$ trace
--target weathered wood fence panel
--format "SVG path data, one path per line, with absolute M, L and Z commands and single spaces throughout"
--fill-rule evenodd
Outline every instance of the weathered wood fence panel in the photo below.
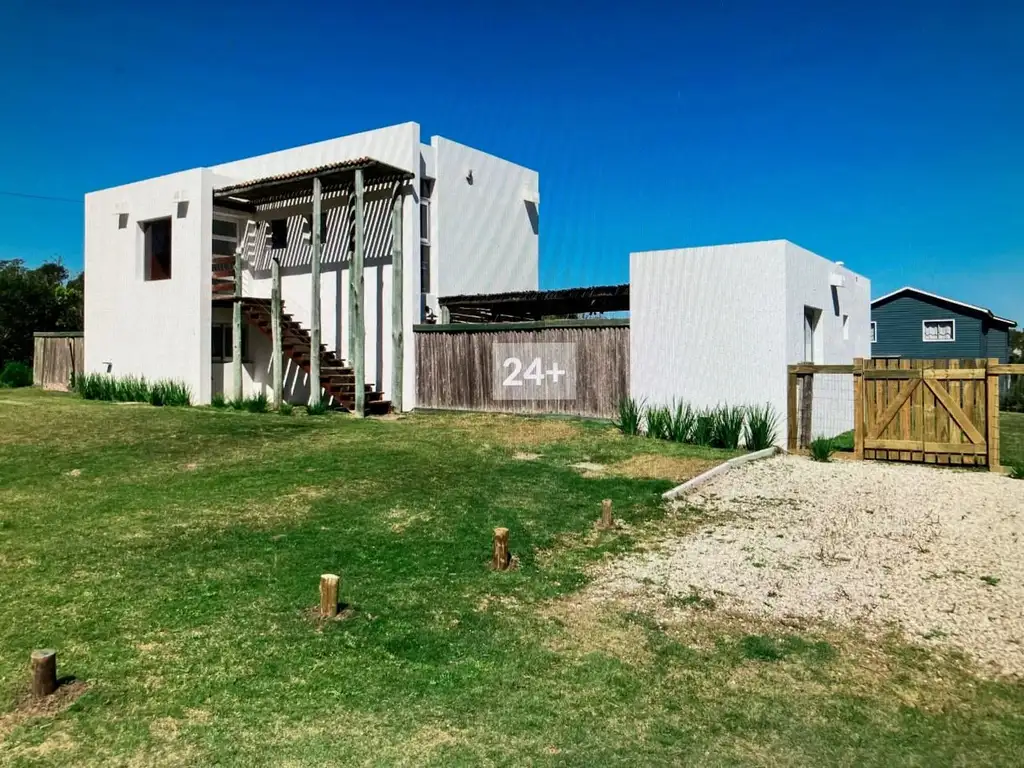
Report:
M 523 413 L 556 413 L 608 418 L 617 414 L 619 401 L 629 393 L 629 321 L 618 320 L 548 321 L 495 324 L 457 324 L 414 327 L 418 407 L 425 408 Z M 496 374 L 492 350 L 495 343 L 519 345 L 525 350 L 538 343 L 575 344 L 576 391 L 574 400 L 508 400 L 495 398 L 493 388 Z
M 84 335 L 80 332 L 58 332 L 46 333 L 36 332 L 34 336 L 33 371 L 33 384 L 49 389 L 67 390 L 73 373 L 77 374 L 83 372 L 84 356 Z

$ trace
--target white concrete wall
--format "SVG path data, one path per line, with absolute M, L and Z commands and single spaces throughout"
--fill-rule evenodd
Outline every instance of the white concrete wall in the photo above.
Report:
M 418 198 L 421 149 L 419 124 L 406 123 L 215 166 L 212 170 L 246 180 L 367 156 L 416 174 L 405 197 L 403 209 L 404 309 L 404 382 L 403 405 L 407 410 L 415 406 L 415 364 L 412 325 L 420 320 L 419 301 L 419 231 Z M 365 217 L 367 231 L 364 280 L 366 379 L 391 397 L 392 367 L 390 189 L 367 188 L 367 195 L 387 198 L 366 204 Z M 324 202 L 328 215 L 328 230 L 321 281 L 321 320 L 323 343 L 348 358 L 348 266 L 342 234 L 348 226 L 348 207 L 343 196 Z M 301 216 L 289 216 L 289 243 L 282 256 L 282 295 L 286 311 L 309 329 L 311 313 L 310 245 L 301 234 Z M 269 235 L 264 226 L 257 232 L 252 230 L 247 258 L 254 267 L 243 283 L 245 295 L 270 297 L 270 260 Z
M 630 388 L 632 396 L 653 405 L 669 404 L 675 399 L 701 407 L 771 403 L 780 414 L 785 415 L 786 390 L 785 245 L 780 241 L 632 253 L 630 257 Z
M 85 200 L 85 370 L 92 372 L 110 371 L 115 376 L 138 375 L 149 379 L 172 378 L 188 384 L 196 402 L 208 402 L 210 395 L 211 247 L 210 236 L 212 209 L 210 191 L 215 178 L 209 171 L 197 169 L 87 194 Z M 143 237 L 140 222 L 168 216 L 172 218 L 172 259 L 170 280 L 145 281 Z M 119 213 L 127 216 L 126 227 L 119 228 Z
M 785 242 L 786 268 L 786 364 L 805 362 L 804 331 L 804 308 L 808 306 L 821 310 L 819 323 L 823 344 L 821 364 L 850 364 L 855 357 L 870 358 L 870 280 L 854 272 L 793 243 Z M 853 428 L 853 396 L 852 375 L 815 375 L 811 433 L 815 436 L 834 436 Z M 842 275 L 844 285 L 833 290 L 829 280 L 832 274 Z M 843 336 L 843 316 L 848 318 L 848 339 Z
M 435 135 L 431 142 L 435 153 L 436 179 L 432 203 L 435 224 L 432 239 L 437 255 L 434 261 L 434 295 L 441 296 L 537 289 L 539 278 L 539 244 L 537 208 L 528 204 L 523 196 L 539 191 L 539 175 L 535 171 Z M 466 181 L 469 170 L 473 172 L 473 184 Z

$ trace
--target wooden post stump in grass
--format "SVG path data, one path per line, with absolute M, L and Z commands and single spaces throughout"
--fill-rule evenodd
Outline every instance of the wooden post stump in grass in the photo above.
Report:
M 32 683 L 32 695 L 37 698 L 48 696 L 55 692 L 58 686 L 56 671 L 56 651 L 51 649 L 34 650 L 31 655 Z
M 337 616 L 338 606 L 338 597 L 340 576 L 333 574 L 322 574 L 320 582 L 320 614 L 322 618 L 333 618 Z
M 509 538 L 509 529 L 504 527 L 494 528 L 492 567 L 496 570 L 502 571 L 508 569 L 510 562 L 510 558 L 508 546 Z
M 614 526 L 613 514 L 612 513 L 613 505 L 611 499 L 604 499 L 602 502 L 602 512 L 600 524 L 602 528 L 608 529 Z

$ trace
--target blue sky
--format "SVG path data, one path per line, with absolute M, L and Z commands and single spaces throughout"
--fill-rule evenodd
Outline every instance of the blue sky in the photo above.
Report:
M 789 239 L 871 277 L 876 296 L 907 283 L 982 305 L 1024 322 L 1024 33 L 1024 4 L 1016 2 L 843 3 L 728 2 L 716 4 L 519 2 L 507 3 L 289 3 L 76 3 L 6 0 L 0 8 L 0 191 L 80 200 L 90 190 L 405 121 L 419 121 L 425 136 L 440 134 L 535 168 L 541 176 L 541 284 L 545 288 L 627 281 L 629 251 L 773 238 Z M 0 258 L 22 257 L 32 263 L 57 254 L 76 270 L 82 261 L 82 203 L 0 196 Z

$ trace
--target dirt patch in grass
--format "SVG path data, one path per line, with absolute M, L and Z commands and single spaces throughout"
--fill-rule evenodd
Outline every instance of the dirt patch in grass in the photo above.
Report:
M 535 461 L 541 459 L 541 454 L 533 453 L 518 451 L 513 454 L 512 458 L 519 461 Z
M 88 685 L 84 681 L 70 680 L 60 684 L 56 692 L 49 696 L 41 699 L 35 699 L 27 689 L 22 693 L 12 711 L 0 715 L 0 745 L 5 739 L 16 727 L 27 721 L 39 718 L 54 717 L 67 709 L 88 690 Z
M 638 625 L 627 622 L 620 611 L 610 610 L 606 603 L 579 595 L 551 603 L 541 609 L 540 615 L 556 623 L 560 629 L 547 642 L 548 647 L 555 651 L 572 653 L 580 656 L 596 652 L 605 654 L 631 664 L 645 665 L 652 662 L 653 656 L 649 650 L 643 629 Z
M 428 522 L 432 519 L 432 515 L 428 512 L 422 511 L 412 511 L 402 508 L 395 508 L 385 514 L 385 518 L 390 524 L 390 529 L 396 533 L 402 533 L 411 526 Z
M 708 460 L 652 454 L 640 454 L 607 466 L 606 473 L 616 476 L 644 479 L 664 479 L 676 482 L 684 482 L 714 467 L 718 462 Z
M 581 427 L 574 422 L 543 418 L 524 418 L 520 416 L 497 414 L 426 414 L 421 417 L 450 432 L 454 432 L 475 442 L 521 450 L 538 446 L 570 440 L 581 434 Z

